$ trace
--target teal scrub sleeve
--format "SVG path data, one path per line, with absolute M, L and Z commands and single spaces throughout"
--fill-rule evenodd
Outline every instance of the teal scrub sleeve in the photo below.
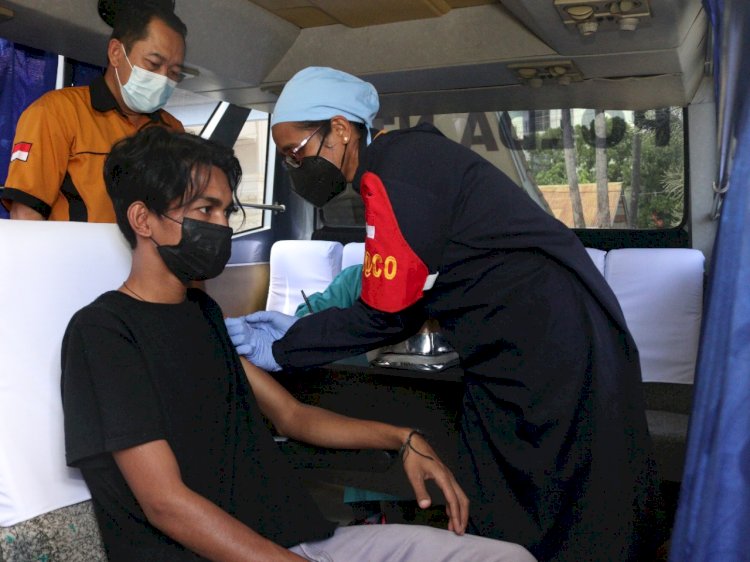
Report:
M 307 295 L 309 301 L 312 308 L 312 312 L 319 312 L 326 309 L 334 307 L 341 308 L 346 308 L 354 304 L 361 294 L 362 280 L 362 265 L 353 265 L 344 269 L 335 277 L 327 288 L 323 292 Z M 295 311 L 295 316 L 299 317 L 303 317 L 311 312 L 306 303 L 301 303 Z

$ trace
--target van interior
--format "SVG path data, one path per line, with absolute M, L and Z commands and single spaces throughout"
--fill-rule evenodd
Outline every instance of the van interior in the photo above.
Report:
M 688 354 L 688 365 L 677 380 L 659 375 L 665 371 L 659 356 L 646 395 L 650 426 L 659 433 L 657 446 L 665 473 L 665 494 L 670 500 L 673 517 L 682 475 L 706 272 L 710 271 L 717 220 L 713 184 L 716 168 L 716 105 L 712 75 L 711 27 L 702 0 L 216 0 L 209 2 L 174 0 L 175 10 L 188 27 L 185 77 L 167 108 L 177 114 L 194 106 L 224 104 L 244 115 L 269 114 L 282 87 L 297 71 L 311 65 L 336 67 L 370 81 L 381 95 L 380 126 L 410 126 L 425 116 L 439 127 L 456 122 L 440 116 L 491 114 L 515 122 L 517 134 L 538 114 L 549 120 L 550 111 L 587 109 L 626 112 L 655 122 L 658 111 L 668 107 L 682 124 L 681 211 L 665 228 L 627 228 L 614 222 L 607 228 L 575 228 L 594 259 L 600 259 L 603 274 L 610 263 L 611 285 L 634 282 L 667 262 L 675 264 L 661 279 L 650 278 L 644 291 L 664 291 L 632 302 L 634 322 L 644 321 L 644 347 L 664 348 L 654 318 L 642 320 L 668 298 L 686 296 L 679 304 L 691 320 L 673 319 L 674 325 L 689 331 L 690 347 L 671 347 L 681 360 Z M 271 258 L 272 246 L 282 239 L 316 239 L 345 245 L 361 242 L 362 214 L 353 192 L 329 209 L 316 210 L 292 193 L 270 141 L 265 149 L 267 193 L 260 199 L 261 225 L 235 237 L 231 267 L 206 287 L 230 316 L 266 308 L 274 274 Z M 415 416 L 434 433 L 451 458 L 456 423 L 458 375 L 373 371 L 365 361 L 340 368 L 332 381 L 330 369 L 313 372 L 305 381 L 284 377 L 284 384 L 302 398 L 346 413 L 384 417 Z M 0 38 L 103 68 L 110 29 L 105 19 L 115 0 L 0 0 Z M 330 496 L 346 484 L 404 493 L 403 485 L 394 483 L 392 456 L 379 452 L 336 455 L 291 444 L 281 444 L 319 492 L 320 501 L 339 514 Z M 521 186 L 530 163 L 517 163 L 514 151 L 498 142 L 497 164 Z M 471 122 L 470 137 L 482 137 L 482 123 L 464 117 L 462 133 Z M 685 262 L 682 254 L 622 253 L 633 249 L 651 251 L 690 250 Z M 0 521 L 3 531 L 18 522 Z M 369 404 L 367 413 L 353 406 Z M 334 276 L 341 259 L 327 274 Z

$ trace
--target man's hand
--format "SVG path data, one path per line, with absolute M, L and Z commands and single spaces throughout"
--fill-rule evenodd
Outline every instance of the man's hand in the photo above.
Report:
M 272 337 L 267 330 L 262 327 L 255 327 L 249 324 L 246 317 L 226 318 L 225 322 L 230 338 L 238 353 L 253 364 L 268 371 L 277 371 L 281 370 L 273 355 L 272 344 L 277 338 Z
M 469 500 L 450 470 L 442 463 L 433 449 L 419 433 L 412 432 L 403 447 L 401 453 L 404 469 L 415 493 L 419 507 L 426 510 L 432 502 L 425 485 L 425 480 L 434 480 L 446 498 L 446 511 L 449 518 L 448 529 L 459 535 L 464 534 L 468 522 L 469 512 Z

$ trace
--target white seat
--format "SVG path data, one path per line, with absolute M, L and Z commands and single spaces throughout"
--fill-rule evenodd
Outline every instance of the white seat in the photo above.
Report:
M 605 278 L 617 297 L 639 350 L 644 382 L 693 383 L 702 315 L 703 293 L 704 257 L 700 251 L 691 249 L 621 249 L 608 251 L 606 259 Z
M 115 224 L 96 224 L 0 220 L 0 293 L 3 297 L 2 316 L 0 323 L 0 453 L 0 527 L 9 526 L 59 508 L 87 500 L 90 494 L 78 471 L 66 467 L 60 383 L 60 350 L 64 331 L 73 314 L 105 291 L 118 287 L 126 277 L 130 268 L 130 250 Z
M 343 249 L 342 260 L 342 264 L 341 268 L 344 269 L 349 266 L 362 264 L 364 261 L 365 243 L 356 242 L 346 243 Z M 586 250 L 599 271 L 604 275 L 605 260 L 607 252 L 599 249 L 586 247 Z
M 593 262 L 603 276 L 605 272 L 605 263 L 607 252 L 599 249 L 586 247 L 586 250 Z
M 292 315 L 303 300 L 301 290 L 308 294 L 323 291 L 340 271 L 343 247 L 339 242 L 316 240 L 286 240 L 274 242 L 270 254 L 270 281 L 266 309 Z
M 360 265 L 364 263 L 365 246 L 365 242 L 350 242 L 345 245 L 343 249 L 341 269 L 344 269 L 353 265 Z

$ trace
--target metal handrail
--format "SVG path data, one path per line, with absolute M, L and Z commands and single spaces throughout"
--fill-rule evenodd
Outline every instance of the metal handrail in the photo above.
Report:
M 246 203 L 242 203 L 241 206 L 245 208 L 250 208 L 266 210 L 270 210 L 276 212 L 285 212 L 286 208 L 284 204 L 262 204 Z

